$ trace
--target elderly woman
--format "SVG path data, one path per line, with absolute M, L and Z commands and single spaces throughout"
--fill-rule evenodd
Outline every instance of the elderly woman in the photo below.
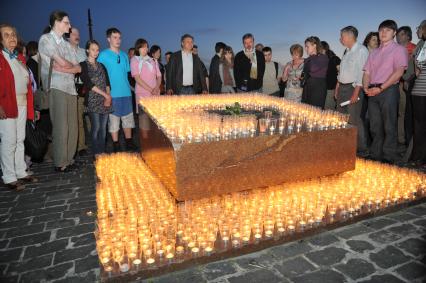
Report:
M 63 35 L 69 32 L 71 25 L 67 13 L 60 11 L 56 11 L 50 14 L 49 22 L 50 32 L 42 35 L 39 41 L 39 51 L 41 58 L 41 73 L 42 83 L 44 87 L 49 87 L 49 67 L 52 61 L 53 70 L 51 75 L 49 95 L 49 103 L 50 115 L 52 123 L 53 147 L 53 159 L 56 172 L 67 172 L 76 168 L 73 164 L 77 145 L 78 131 L 77 106 L 77 94 L 74 82 L 74 74 L 81 72 L 76 53 L 68 41 L 64 40 Z
M 283 71 L 282 80 L 287 83 L 284 93 L 284 98 L 291 101 L 297 102 L 301 102 L 302 95 L 303 89 L 300 83 L 301 76 L 303 71 L 304 64 L 303 53 L 303 47 L 298 44 L 294 44 L 290 47 L 290 51 L 292 60 L 286 64 Z
M 0 90 L 0 162 L 3 175 L 2 178 L 7 187 L 13 190 L 22 190 L 27 182 L 36 182 L 37 179 L 28 175 L 27 168 L 24 158 L 24 147 L 26 119 L 34 119 L 33 100 L 31 83 L 24 56 L 18 53 L 16 49 L 18 43 L 16 30 L 13 26 L 7 25 L 0 25 L 0 39 L 2 50 L 0 53 L 0 75 L 1 79 Z

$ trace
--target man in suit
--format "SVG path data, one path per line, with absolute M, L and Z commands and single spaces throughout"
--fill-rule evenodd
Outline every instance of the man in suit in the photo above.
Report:
M 226 47 L 225 43 L 221 42 L 217 42 L 215 46 L 215 50 L 216 54 L 212 57 L 210 65 L 209 74 L 209 92 L 213 94 L 216 94 L 221 93 L 222 82 L 219 73 L 219 68 L 220 62 L 224 48 Z
M 244 35 L 242 39 L 244 47 L 244 50 L 240 51 L 235 57 L 234 62 L 234 74 L 236 85 L 238 92 L 259 92 L 262 87 L 263 83 L 263 78 L 265 70 L 265 59 L 263 53 L 255 50 L 254 45 L 254 38 L 252 34 L 249 33 Z
M 193 37 L 188 34 L 184 34 L 181 38 L 181 51 L 176 52 L 171 55 L 170 60 L 167 66 L 167 78 L 166 82 L 167 86 L 167 95 L 180 94 L 194 94 L 201 93 L 205 94 L 208 92 L 204 73 L 203 72 L 202 63 L 199 57 L 192 53 L 193 45 Z

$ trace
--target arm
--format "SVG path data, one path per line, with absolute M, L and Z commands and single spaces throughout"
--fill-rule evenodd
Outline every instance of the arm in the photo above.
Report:
M 290 68 L 290 63 L 287 63 L 284 68 L 284 70 L 282 74 L 282 81 L 285 82 L 288 80 Z
M 166 91 L 168 95 L 173 95 L 172 82 L 174 70 L 174 65 L 175 57 L 173 53 L 170 58 L 168 65 L 167 63 L 166 74 Z
M 221 64 L 223 63 L 219 64 L 219 75 L 223 86 L 223 80 L 224 82 L 223 75 L 223 64 Z

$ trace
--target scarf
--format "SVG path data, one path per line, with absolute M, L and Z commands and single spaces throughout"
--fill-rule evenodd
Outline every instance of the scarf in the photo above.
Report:
M 19 58 L 18 57 L 18 51 L 16 49 L 12 52 L 11 53 L 8 49 L 4 48 L 3 47 L 3 51 L 7 53 L 9 56 L 9 57 L 11 60 Z
M 257 59 L 255 50 L 250 51 L 244 50 L 245 55 L 248 57 L 251 62 L 250 77 L 252 79 L 257 79 L 258 75 L 257 72 Z

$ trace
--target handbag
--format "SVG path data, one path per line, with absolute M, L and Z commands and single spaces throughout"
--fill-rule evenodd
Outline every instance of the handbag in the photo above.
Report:
M 42 162 L 48 148 L 48 140 L 47 135 L 37 124 L 37 123 L 29 119 L 26 123 L 25 138 L 24 142 L 25 148 L 25 154 L 31 157 L 31 160 L 35 162 Z
M 51 58 L 50 63 L 48 77 L 48 83 L 47 87 L 41 86 L 41 66 L 42 62 L 40 54 L 38 56 L 38 70 L 37 83 L 39 87 L 36 91 L 33 96 L 34 98 L 34 106 L 36 110 L 45 110 L 49 109 L 49 95 L 51 80 L 53 65 L 53 61 Z

